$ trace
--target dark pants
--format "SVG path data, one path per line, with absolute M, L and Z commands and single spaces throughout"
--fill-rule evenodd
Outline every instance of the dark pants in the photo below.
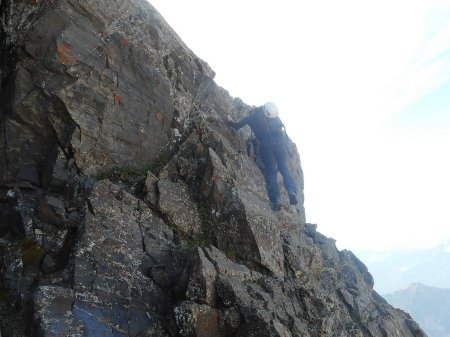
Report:
M 264 166 L 264 171 L 268 195 L 272 205 L 276 205 L 280 203 L 280 195 L 277 177 L 278 170 L 282 174 L 284 185 L 289 195 L 290 194 L 296 194 L 296 186 L 287 165 L 287 152 L 284 140 L 274 141 L 274 144 L 261 144 L 259 149 L 262 162 Z

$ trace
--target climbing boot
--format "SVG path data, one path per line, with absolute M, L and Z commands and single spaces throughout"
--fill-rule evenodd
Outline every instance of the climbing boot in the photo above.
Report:
M 279 203 L 271 203 L 271 209 L 275 211 L 279 211 L 281 208 L 281 204 Z
M 290 204 L 293 205 L 297 205 L 298 202 L 296 194 L 289 194 Z

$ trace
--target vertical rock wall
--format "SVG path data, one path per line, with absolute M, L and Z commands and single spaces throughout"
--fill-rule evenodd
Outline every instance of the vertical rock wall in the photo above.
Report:
M 248 156 L 246 150 L 247 131 L 234 131 L 225 125 L 227 114 L 239 119 L 251 108 L 215 84 L 213 71 L 189 49 L 150 4 L 142 0 L 0 0 L 0 100 L 0 336 L 33 336 L 419 336 L 425 335 L 407 314 L 392 308 L 373 291 L 373 279 L 365 266 L 350 252 L 337 250 L 333 241 L 316 232 L 314 226 L 306 225 L 303 204 L 303 178 L 299 156 L 293 143 L 287 143 L 293 153 L 289 163 L 299 190 L 299 205 L 290 207 L 286 191 L 282 191 L 283 209 L 276 214 L 270 209 L 262 173 L 254 158 Z

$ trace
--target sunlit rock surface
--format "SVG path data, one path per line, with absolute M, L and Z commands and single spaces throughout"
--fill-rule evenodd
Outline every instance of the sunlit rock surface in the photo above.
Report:
M 373 279 L 366 267 L 350 251 L 338 251 L 333 241 L 317 232 L 314 225 L 306 224 L 303 203 L 303 174 L 295 144 L 288 142 L 291 154 L 289 163 L 299 191 L 297 206 L 290 206 L 286 192 L 282 190 L 282 210 L 275 213 L 270 209 L 263 176 L 256 160 L 246 153 L 247 130 L 235 131 L 225 126 L 226 115 L 241 118 L 251 108 L 213 83 L 214 72 L 185 45 L 152 6 L 145 1 L 41 0 L 0 0 L 1 135 L 0 140 L 0 329 L 1 336 L 315 336 L 426 336 L 408 314 L 390 307 L 373 289 Z

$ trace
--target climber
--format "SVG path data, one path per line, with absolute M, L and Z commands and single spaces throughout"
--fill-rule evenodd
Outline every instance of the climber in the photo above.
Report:
M 238 122 L 234 122 L 228 115 L 228 125 L 237 130 L 245 125 L 249 125 L 259 142 L 259 152 L 264 168 L 264 174 L 266 181 L 266 186 L 272 209 L 277 211 L 281 209 L 279 188 L 277 180 L 277 176 L 278 170 L 282 174 L 284 185 L 288 193 L 291 205 L 297 205 L 297 191 L 295 183 L 292 177 L 287 164 L 287 157 L 286 140 L 283 133 L 283 124 L 278 116 L 278 108 L 273 102 L 268 102 L 263 105 L 252 110 L 249 115 Z

